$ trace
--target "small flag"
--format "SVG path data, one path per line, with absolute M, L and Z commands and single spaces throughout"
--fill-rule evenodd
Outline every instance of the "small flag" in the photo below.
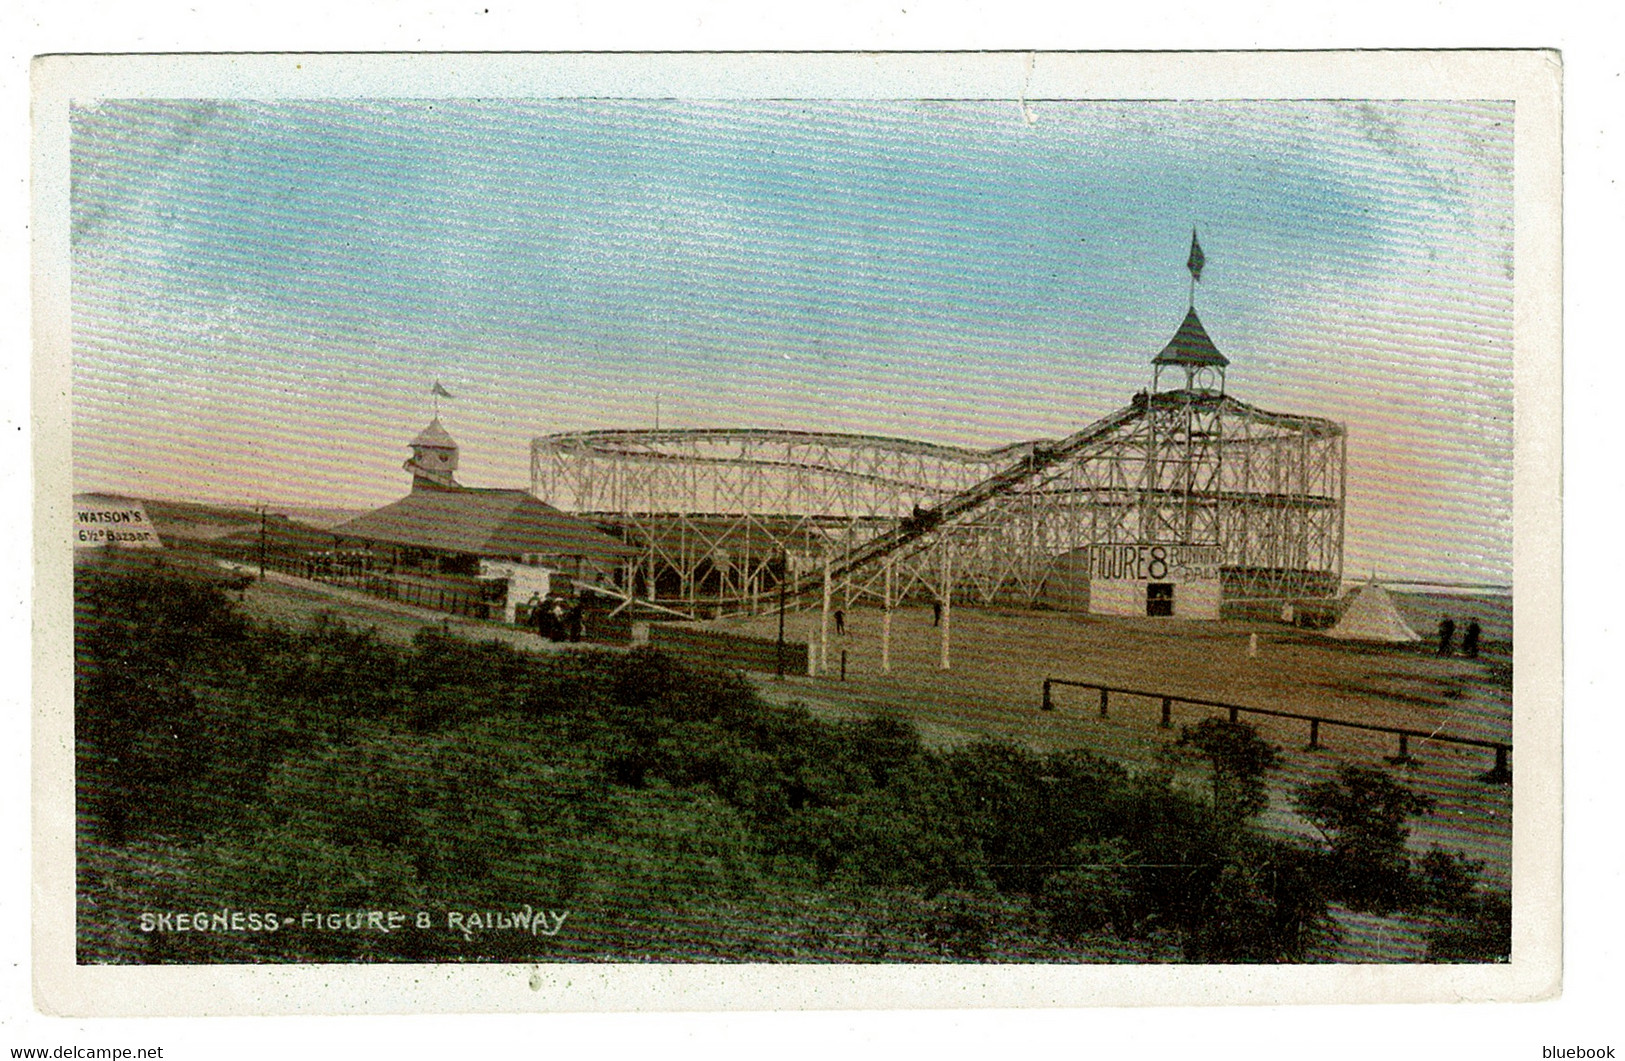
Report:
M 1201 273 L 1205 263 L 1205 257 L 1198 241 L 1196 230 L 1193 226 L 1191 248 L 1187 266 L 1192 275 L 1193 279 L 1199 281 Z
M 455 397 L 436 380 L 433 385 L 431 392 L 432 396 L 443 397 L 450 399 Z

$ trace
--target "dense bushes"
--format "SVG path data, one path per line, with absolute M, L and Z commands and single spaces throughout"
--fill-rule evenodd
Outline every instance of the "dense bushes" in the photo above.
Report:
M 1422 900 L 1436 915 L 1428 933 L 1428 959 L 1437 962 L 1479 962 L 1508 960 L 1511 950 L 1511 905 L 1506 896 L 1488 892 L 1478 885 L 1477 878 L 1482 867 L 1461 855 L 1434 847 L 1422 858 L 1416 886 Z
M 1047 755 L 993 741 L 935 752 L 905 723 L 888 717 L 832 722 L 764 705 L 740 676 L 697 670 L 653 650 L 539 656 L 425 631 L 403 648 L 326 618 L 300 631 L 244 622 L 222 595 L 197 582 L 155 573 L 118 577 L 90 572 L 78 585 L 76 726 L 80 772 L 81 959 L 89 961 L 661 959 L 1068 960 L 1183 957 L 1203 961 L 1294 961 L 1326 956 L 1334 936 L 1328 898 L 1362 909 L 1420 906 L 1438 913 L 1433 952 L 1441 961 L 1495 958 L 1500 908 L 1475 886 L 1475 866 L 1437 852 L 1414 874 L 1404 850 L 1404 820 L 1425 805 L 1384 775 L 1345 769 L 1338 782 L 1301 792 L 1298 804 L 1328 839 L 1321 849 L 1262 834 L 1254 823 L 1276 753 L 1247 727 L 1215 720 L 1190 730 L 1183 744 L 1211 764 L 1211 799 L 1178 788 L 1167 770 L 1137 774 L 1077 749 Z M 312 911 L 430 911 L 431 923 L 382 932 L 311 930 L 298 923 L 275 934 L 140 932 L 143 912 L 242 909 L 298 918 Z M 552 933 L 447 930 L 450 912 L 568 910 L 568 928 Z
M 1318 828 L 1326 842 L 1322 871 L 1331 895 L 1355 910 L 1385 913 L 1411 904 L 1415 897 L 1415 883 L 1406 846 L 1409 835 L 1406 821 L 1431 809 L 1432 801 L 1402 785 L 1380 770 L 1344 765 L 1339 768 L 1336 779 L 1304 786 L 1295 796 L 1294 807 Z
M 76 593 L 75 735 L 82 811 L 98 833 L 116 842 L 151 829 L 188 830 L 208 818 L 208 775 L 230 751 L 214 720 L 231 708 L 196 695 L 199 684 L 233 684 L 220 668 L 236 669 L 235 649 L 245 641 L 247 626 L 232 610 L 224 595 L 201 581 L 171 576 L 157 570 L 134 570 L 127 573 L 83 579 Z

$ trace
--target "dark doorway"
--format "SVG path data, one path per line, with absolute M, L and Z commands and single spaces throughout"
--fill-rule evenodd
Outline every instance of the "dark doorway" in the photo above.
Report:
M 1147 588 L 1147 615 L 1153 617 L 1163 616 L 1168 617 L 1173 615 L 1174 595 L 1174 585 L 1169 583 L 1148 583 Z

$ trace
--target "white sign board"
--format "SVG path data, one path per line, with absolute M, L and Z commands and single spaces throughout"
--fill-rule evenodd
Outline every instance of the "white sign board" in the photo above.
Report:
M 1093 544 L 1088 551 L 1088 568 L 1090 581 L 1156 582 L 1177 584 L 1216 581 L 1220 578 L 1221 551 L 1219 545 L 1166 544 L 1162 543 Z
M 92 494 L 81 494 L 74 497 L 74 514 L 71 533 L 75 548 L 91 548 L 111 545 L 123 548 L 159 549 L 162 544 L 141 503 L 135 500 Z
M 1087 557 L 1091 613 L 1124 616 L 1162 616 L 1196 619 L 1220 618 L 1221 586 L 1220 580 L 1221 552 L 1219 546 L 1169 543 L 1127 543 L 1089 546 Z

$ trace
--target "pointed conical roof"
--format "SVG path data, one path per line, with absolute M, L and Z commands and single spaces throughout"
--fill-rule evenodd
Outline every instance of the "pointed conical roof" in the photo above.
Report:
M 1374 580 L 1357 590 L 1336 624 L 1324 632 L 1327 636 L 1339 639 L 1397 643 L 1415 642 L 1423 640 L 1409 625 L 1399 612 L 1391 597 L 1383 587 Z
M 457 448 L 457 445 L 436 416 L 431 422 L 409 445 L 414 446 L 424 446 L 440 448 Z
M 1219 352 L 1192 307 L 1173 338 L 1153 360 L 1156 365 L 1172 364 L 1225 367 L 1229 364 L 1228 359 Z

